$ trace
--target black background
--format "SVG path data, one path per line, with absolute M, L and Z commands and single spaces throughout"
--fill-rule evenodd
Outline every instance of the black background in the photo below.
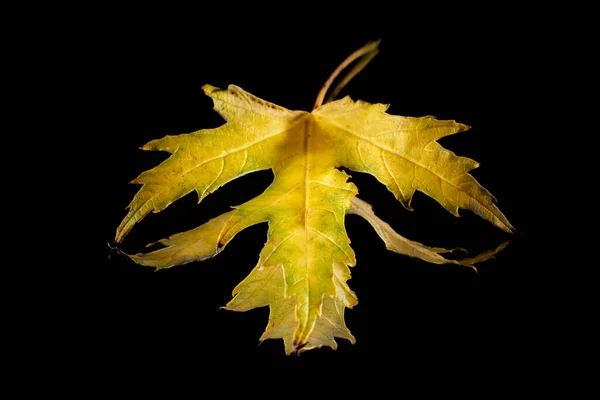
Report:
M 90 363 L 109 361 L 118 369 L 149 372 L 184 364 L 199 368 L 227 365 L 242 369 L 260 365 L 295 368 L 323 366 L 352 369 L 367 365 L 413 366 L 420 369 L 453 368 L 458 359 L 471 367 L 470 373 L 505 361 L 522 371 L 543 356 L 537 341 L 544 299 L 536 295 L 545 266 L 533 258 L 537 233 L 533 196 L 536 171 L 529 119 L 539 84 L 537 57 L 544 50 L 536 32 L 528 30 L 528 16 L 501 10 L 470 15 L 442 11 L 434 17 L 425 11 L 391 18 L 384 9 L 379 15 L 349 19 L 333 14 L 302 14 L 292 20 L 284 12 L 273 18 L 232 17 L 224 10 L 169 17 L 157 9 L 148 14 L 129 13 L 108 18 L 96 36 L 99 96 L 97 122 L 102 128 L 102 204 L 97 261 L 78 267 L 78 289 L 87 301 L 84 311 L 72 311 L 83 321 L 71 335 L 79 338 L 80 357 Z M 386 251 L 382 242 L 367 223 L 355 215 L 347 218 L 347 230 L 358 259 L 349 282 L 360 303 L 346 314 L 346 323 L 357 339 L 355 346 L 340 338 L 337 352 L 325 348 L 285 357 L 282 340 L 257 341 L 267 325 L 267 308 L 238 313 L 218 309 L 231 299 L 231 290 L 253 269 L 266 238 L 266 224 L 243 230 L 217 258 L 155 272 L 107 249 L 127 205 L 139 187 L 127 183 L 168 156 L 138 148 L 154 138 L 219 126 L 222 122 L 200 87 L 207 83 L 221 88 L 233 83 L 262 98 L 290 109 L 310 110 L 322 84 L 345 57 L 370 40 L 381 38 L 380 53 L 342 92 L 356 99 L 391 104 L 388 113 L 410 116 L 433 115 L 440 119 L 453 119 L 471 126 L 471 130 L 439 141 L 444 147 L 482 163 L 472 175 L 498 199 L 498 206 L 520 233 L 510 236 L 466 211 L 457 219 L 420 192 L 412 200 L 413 212 L 406 211 L 375 178 L 348 170 L 359 189 L 359 197 L 373 204 L 375 212 L 405 237 L 434 247 L 463 247 L 476 254 L 511 238 L 511 244 L 494 259 L 479 265 L 479 273 L 458 266 L 430 264 Z M 158 214 L 151 214 L 133 229 L 120 248 L 131 253 L 144 251 L 145 244 L 193 227 L 259 194 L 271 182 L 272 174 L 263 170 L 229 183 L 199 204 L 193 192 Z

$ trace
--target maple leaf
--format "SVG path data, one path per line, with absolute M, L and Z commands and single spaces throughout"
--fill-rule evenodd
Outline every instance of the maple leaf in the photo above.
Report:
M 329 79 L 320 94 L 312 112 L 292 111 L 263 100 L 233 85 L 223 90 L 206 84 L 202 90 L 214 100 L 214 109 L 227 121 L 223 126 L 150 141 L 142 149 L 167 151 L 173 154 L 158 166 L 142 174 L 132 182 L 143 185 L 128 207 L 129 211 L 117 229 L 116 242 L 121 242 L 136 223 L 140 222 L 150 211 L 159 212 L 184 195 L 196 190 L 200 201 L 229 181 L 258 170 L 272 169 L 274 181 L 263 193 L 196 228 L 159 241 L 164 247 L 146 254 L 127 255 L 136 263 L 160 269 L 213 257 L 238 233 L 251 225 L 268 222 L 268 237 L 255 268 L 233 291 L 234 297 L 224 308 L 240 312 L 266 305 L 270 307 L 269 323 L 261 339 L 283 338 L 287 354 L 324 346 L 336 347 L 335 337 L 355 341 L 344 321 L 344 310 L 357 304 L 357 297 L 347 283 L 356 260 L 344 224 L 346 214 L 358 214 L 371 224 L 390 250 L 439 264 L 452 263 L 475 268 L 474 264 L 489 259 L 506 245 L 472 258 L 457 260 L 447 259 L 440 255 L 451 250 L 425 246 L 402 237 L 375 215 L 368 204 L 356 197 L 358 191 L 345 172 L 338 170 L 341 166 L 376 176 L 408 210 L 414 193 L 418 190 L 430 196 L 456 216 L 460 208 L 469 210 L 507 232 L 513 231 L 511 224 L 495 205 L 493 197 L 468 172 L 479 166 L 475 161 L 455 154 L 439 145 L 435 140 L 469 129 L 465 124 L 428 117 L 414 118 L 386 114 L 387 105 L 355 101 L 348 97 L 321 105 L 324 94 L 333 79 Z M 352 77 L 376 54 L 377 42 L 369 44 L 355 53 L 340 66 L 339 71 L 355 59 L 363 59 L 348 76 Z M 348 77 L 334 92 L 348 82 Z

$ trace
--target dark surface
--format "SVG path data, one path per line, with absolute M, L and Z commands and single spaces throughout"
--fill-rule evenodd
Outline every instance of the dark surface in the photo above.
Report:
M 105 161 L 98 259 L 81 267 L 78 289 L 89 301 L 73 314 L 82 318 L 77 336 L 81 342 L 81 357 L 91 362 L 111 360 L 118 368 L 151 371 L 188 362 L 195 366 L 234 365 L 236 369 L 258 365 L 285 367 L 327 366 L 353 368 L 391 360 L 391 365 L 424 368 L 453 367 L 458 359 L 475 369 L 505 361 L 524 367 L 538 358 L 537 327 L 539 299 L 534 294 L 545 266 L 532 261 L 537 229 L 533 219 L 535 165 L 527 157 L 532 127 L 521 123 L 527 119 L 535 71 L 524 60 L 526 38 L 497 29 L 501 26 L 490 21 L 436 22 L 430 30 L 345 27 L 343 20 L 318 35 L 306 33 L 306 21 L 273 27 L 206 18 L 199 24 L 125 19 L 112 22 L 110 35 L 99 40 L 102 47 L 100 87 L 107 99 L 101 109 Z M 266 238 L 265 224 L 242 231 L 217 258 L 157 272 L 138 265 L 106 248 L 138 187 L 127 182 L 166 158 L 167 153 L 143 152 L 137 148 L 154 138 L 219 126 L 222 122 L 200 87 L 207 83 L 221 87 L 233 83 L 262 98 L 290 109 L 310 110 L 321 85 L 344 58 L 367 41 L 382 38 L 379 56 L 341 92 L 355 99 L 392 104 L 388 113 L 410 116 L 433 115 L 441 119 L 453 119 L 471 126 L 471 130 L 439 141 L 448 149 L 482 163 L 472 175 L 498 198 L 498 206 L 520 233 L 512 237 L 464 210 L 458 219 L 421 193 L 414 195 L 412 213 L 404 209 L 385 188 L 370 176 L 349 171 L 362 199 L 373 204 L 375 212 L 406 237 L 435 247 L 464 247 L 472 254 L 493 248 L 509 238 L 513 242 L 494 259 L 479 266 L 479 274 L 461 266 L 433 265 L 387 251 L 368 223 L 356 216 L 347 217 L 347 230 L 358 259 L 349 282 L 360 303 L 346 314 L 347 325 L 358 340 L 355 346 L 340 338 L 337 352 L 325 348 L 286 358 L 282 340 L 258 341 L 268 321 L 267 308 L 239 314 L 218 309 L 230 300 L 231 291 L 253 268 Z M 134 228 L 121 246 L 126 252 L 143 252 L 145 244 L 194 227 L 261 192 L 271 182 L 271 172 L 259 172 L 227 184 L 198 205 L 195 194 L 188 195 L 159 214 L 151 214 Z M 228 26 L 239 35 L 221 35 Z M 522 23 L 513 19 L 514 30 Z

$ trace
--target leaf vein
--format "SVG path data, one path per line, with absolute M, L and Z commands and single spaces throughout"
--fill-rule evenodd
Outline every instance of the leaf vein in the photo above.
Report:
M 296 230 L 294 231 L 288 235 L 277 244 L 273 249 L 265 258 L 262 264 L 262 265 L 266 265 L 266 263 L 273 255 L 280 246 L 296 233 L 300 232 L 300 230 Z
M 321 231 L 311 227 L 308 228 L 308 229 L 314 232 L 327 239 L 338 247 L 344 254 L 347 258 L 347 261 L 351 260 L 351 258 L 341 246 L 335 241 L 330 237 Z
M 478 203 L 485 209 L 492 213 L 495 218 L 499 219 L 493 209 L 484 204 L 478 199 L 454 184 L 451 180 L 446 179 L 446 177 L 430 169 L 405 155 L 399 153 L 388 147 L 375 142 L 369 138 L 352 131 L 352 130 L 333 121 L 327 121 L 331 124 L 360 139 L 370 143 L 376 147 L 386 151 L 406 160 L 436 176 L 441 180 L 456 188 L 460 192 L 466 194 L 471 199 Z

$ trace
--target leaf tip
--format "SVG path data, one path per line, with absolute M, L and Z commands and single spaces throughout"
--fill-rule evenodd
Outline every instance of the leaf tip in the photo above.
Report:
M 396 198 L 407 211 L 414 211 L 414 208 L 412 208 L 411 203 L 412 199 L 412 195 L 409 197 L 404 196 L 402 193 L 398 193 L 400 194 L 396 194 Z
M 504 231 L 510 234 L 515 235 L 521 235 L 521 233 L 502 215 L 504 218 L 500 219 L 499 223 L 494 224 Z
M 160 141 L 158 140 L 152 140 L 140 147 L 140 149 L 146 151 L 150 151 L 163 150 L 160 145 Z
M 120 227 L 119 227 L 116 232 L 114 242 L 115 246 L 121 243 L 124 238 L 128 232 L 124 229 Z
M 378 39 L 368 42 L 364 47 L 365 51 L 368 52 L 372 52 L 376 50 L 379 46 L 382 40 L 383 39 L 379 38 Z
M 201 87 L 202 89 L 206 95 L 210 96 L 216 91 L 220 90 L 220 89 L 216 87 L 209 84 L 206 84 Z
M 458 124 L 458 132 L 462 132 L 471 129 L 471 126 L 465 124 L 459 123 Z

